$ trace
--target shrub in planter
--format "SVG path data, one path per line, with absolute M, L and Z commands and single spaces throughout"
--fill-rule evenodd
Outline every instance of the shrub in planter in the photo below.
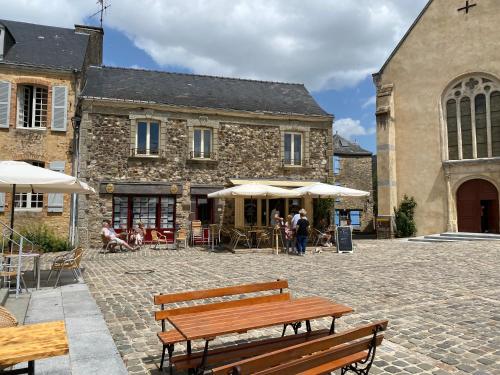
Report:
M 400 238 L 412 237 L 416 235 L 417 230 L 416 225 L 414 219 L 414 214 L 417 204 L 412 196 L 410 199 L 406 194 L 403 198 L 398 208 L 394 208 L 395 213 L 396 231 L 396 236 Z
M 49 228 L 46 225 L 43 224 L 39 225 L 35 225 L 23 228 L 21 231 L 21 234 L 40 248 L 44 252 L 54 252 L 69 251 L 73 249 L 69 241 L 65 238 L 60 237 L 55 234 L 54 231 Z

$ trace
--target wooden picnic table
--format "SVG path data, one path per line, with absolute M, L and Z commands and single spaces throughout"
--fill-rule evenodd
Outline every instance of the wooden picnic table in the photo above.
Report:
M 198 339 L 206 340 L 203 358 L 198 372 L 202 372 L 205 366 L 209 342 L 219 336 L 235 333 L 245 333 L 250 330 L 263 328 L 278 325 L 284 325 L 283 335 L 287 326 L 291 324 L 296 334 L 302 321 L 306 322 L 307 331 L 311 331 L 310 320 L 326 317 L 332 317 L 332 324 L 329 332 L 334 334 L 335 319 L 352 312 L 354 310 L 347 306 L 335 303 L 325 298 L 317 297 L 308 297 L 283 301 L 250 305 L 217 310 L 194 313 L 168 317 L 169 322 L 186 338 L 188 346 L 188 354 L 191 354 L 191 341 Z
M 35 373 L 34 360 L 41 359 L 68 354 L 69 350 L 64 321 L 54 321 L 56 322 L 43 323 L 4 328 L 0 329 L 0 369 L 24 362 L 28 362 L 28 367 L 22 369 L 10 371 L 3 370 L 2 374 L 17 374 L 26 373 L 30 375 Z

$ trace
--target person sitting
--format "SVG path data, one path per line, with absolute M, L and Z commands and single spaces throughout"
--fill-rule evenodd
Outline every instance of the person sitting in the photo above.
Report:
M 137 246 L 135 248 L 131 246 L 125 241 L 118 237 L 117 233 L 115 231 L 111 226 L 111 221 L 109 220 L 103 220 L 103 227 L 101 233 L 104 239 L 105 238 L 108 242 L 111 241 L 115 241 L 118 246 L 122 246 L 131 251 L 133 251 L 137 250 Z
M 143 245 L 145 236 L 146 236 L 146 231 L 142 222 L 138 222 L 137 226 L 135 226 L 131 233 L 130 238 L 130 242 L 139 247 Z
M 320 240 L 320 245 L 329 247 L 333 246 L 331 242 L 332 235 L 331 234 L 329 230 L 329 226 L 325 218 L 321 218 L 318 224 L 318 229 L 322 234 Z

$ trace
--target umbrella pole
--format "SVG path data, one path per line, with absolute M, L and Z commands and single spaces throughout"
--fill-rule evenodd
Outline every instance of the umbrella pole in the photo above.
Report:
M 13 184 L 11 201 L 10 226 L 11 230 L 9 244 L 9 252 L 13 251 L 12 250 L 13 241 L 14 229 L 14 212 L 15 200 L 16 188 L 16 184 Z

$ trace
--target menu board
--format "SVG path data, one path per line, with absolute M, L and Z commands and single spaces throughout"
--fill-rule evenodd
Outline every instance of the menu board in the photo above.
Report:
M 338 253 L 353 253 L 352 232 L 352 228 L 349 226 L 338 226 L 336 232 L 336 245 Z

